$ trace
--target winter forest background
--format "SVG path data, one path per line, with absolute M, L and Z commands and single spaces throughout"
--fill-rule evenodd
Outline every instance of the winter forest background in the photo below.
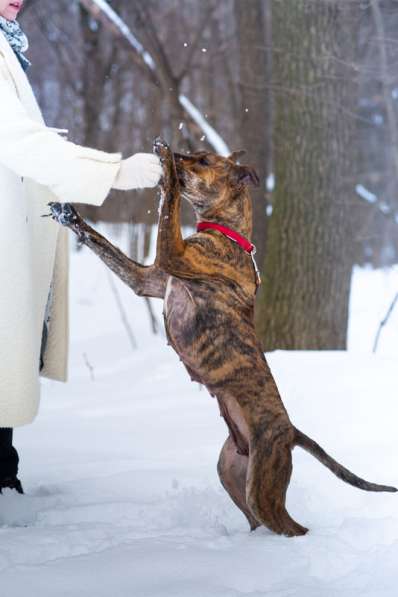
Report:
M 222 0 L 113 1 L 108 3 L 122 19 L 125 29 L 118 30 L 100 1 L 26 0 L 22 22 L 30 37 L 33 66 L 30 75 L 49 125 L 68 128 L 71 141 L 110 151 L 122 151 L 126 156 L 137 151 L 150 151 L 154 137 L 161 134 L 178 150 L 223 149 L 223 143 L 198 125 L 181 96 L 193 104 L 230 149 L 247 149 L 245 161 L 257 167 L 263 185 L 254 192 L 254 237 L 264 281 L 258 304 L 257 324 L 265 349 L 334 349 L 346 347 L 350 285 L 353 265 L 388 266 L 398 261 L 398 199 L 395 186 L 398 173 L 398 38 L 398 2 L 394 0 Z M 157 221 L 156 195 L 150 190 L 139 197 L 113 193 L 102 208 L 84 207 L 81 211 L 92 220 L 129 224 L 131 256 L 146 255 L 151 227 Z M 192 223 L 190 211 L 186 208 L 185 223 Z

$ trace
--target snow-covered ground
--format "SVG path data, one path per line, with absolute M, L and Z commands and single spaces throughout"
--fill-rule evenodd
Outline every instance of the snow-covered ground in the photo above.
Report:
M 215 404 L 206 391 L 191 383 L 185 370 L 163 337 L 151 335 L 145 303 L 116 282 L 139 347 L 133 351 L 119 313 L 107 270 L 92 254 L 85 250 L 73 254 L 71 272 L 71 363 L 69 384 L 44 381 L 41 412 L 35 424 L 15 432 L 26 496 L 17 496 L 7 491 L 0 499 L 0 597 L 239 597 L 396 597 L 398 561 L 398 495 L 366 493 L 343 484 L 305 452 L 295 449 L 293 478 L 288 493 L 288 507 L 294 518 L 311 529 L 306 537 L 291 539 L 275 536 L 263 528 L 250 534 L 246 521 L 221 488 L 216 473 L 216 461 L 227 431 Z M 383 273 L 357 269 L 354 275 L 349 353 L 272 353 L 268 357 L 294 424 L 316 439 L 341 462 L 369 480 L 398 485 L 398 380 L 396 369 L 398 350 L 398 307 L 381 337 L 377 356 L 370 353 L 377 326 L 398 288 L 398 268 Z

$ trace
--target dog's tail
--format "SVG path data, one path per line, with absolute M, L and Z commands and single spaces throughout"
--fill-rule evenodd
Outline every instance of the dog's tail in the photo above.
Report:
M 398 492 L 397 488 L 391 486 L 381 485 L 369 482 L 357 476 L 344 467 L 327 454 L 320 445 L 297 429 L 295 429 L 295 445 L 299 446 L 311 454 L 339 478 L 348 484 L 366 491 L 381 492 Z

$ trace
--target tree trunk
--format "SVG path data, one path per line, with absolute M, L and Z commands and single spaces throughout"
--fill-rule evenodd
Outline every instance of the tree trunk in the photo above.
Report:
M 270 64 L 270 40 L 265 40 L 265 29 L 264 25 L 265 11 L 269 14 L 268 5 L 270 0 L 253 0 L 246 2 L 235 0 L 235 12 L 239 59 L 239 78 L 241 99 L 239 125 L 239 130 L 242 147 L 233 149 L 247 149 L 246 161 L 255 167 L 259 175 L 261 183 L 259 189 L 251 189 L 251 194 L 253 201 L 253 242 L 256 246 L 258 263 L 262 264 L 264 259 L 266 224 L 266 178 L 269 173 L 270 159 L 271 124 L 271 114 L 269 96 Z
M 341 0 L 316 2 L 312 0 L 273 0 L 273 86 L 275 93 L 274 155 L 276 167 L 276 187 L 273 196 L 273 212 L 269 222 L 262 291 L 257 317 L 258 329 L 266 350 L 283 349 L 346 349 L 346 342 L 353 248 L 349 206 L 354 187 L 355 145 L 353 141 L 356 127 L 353 115 L 357 104 L 355 54 L 357 3 L 348 3 Z

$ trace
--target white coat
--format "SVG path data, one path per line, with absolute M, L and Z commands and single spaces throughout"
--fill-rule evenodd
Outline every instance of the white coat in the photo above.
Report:
M 4 36 L 0 31 L 0 427 L 14 427 L 30 423 L 37 414 L 40 399 L 39 366 L 42 329 L 49 289 L 52 281 L 53 295 L 48 339 L 41 376 L 66 382 L 68 351 L 68 252 L 67 231 L 49 218 L 40 217 L 50 212 L 47 205 L 50 201 L 81 202 L 99 206 L 105 200 L 119 171 L 121 160 L 121 154 L 110 154 L 79 146 L 67 141 L 45 125 L 28 79 Z

